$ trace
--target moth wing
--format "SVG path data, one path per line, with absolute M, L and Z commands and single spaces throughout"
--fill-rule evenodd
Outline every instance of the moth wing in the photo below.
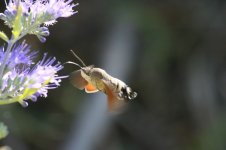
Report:
M 111 112 L 118 112 L 122 111 L 123 106 L 125 105 L 125 101 L 121 99 L 119 99 L 118 95 L 112 91 L 110 86 L 109 88 L 109 86 L 105 84 L 105 92 L 107 96 L 108 104 L 108 111 Z
M 81 90 L 83 90 L 88 84 L 88 82 L 83 78 L 81 74 L 81 70 L 77 70 L 77 71 L 72 72 L 70 76 L 70 80 L 73 86 Z
M 86 85 L 85 88 L 86 93 L 94 93 L 99 91 L 95 86 L 89 83 L 89 84 Z

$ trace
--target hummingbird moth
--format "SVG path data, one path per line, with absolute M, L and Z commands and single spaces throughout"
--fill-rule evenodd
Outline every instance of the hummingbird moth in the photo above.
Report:
M 108 110 L 111 111 L 117 111 L 123 107 L 124 103 L 137 97 L 137 93 L 135 92 L 128 86 L 122 81 L 118 79 L 113 77 L 110 75 L 104 70 L 103 69 L 94 67 L 94 65 L 86 66 L 86 64 L 71 50 L 72 54 L 80 61 L 81 65 L 78 64 L 74 62 L 69 61 L 65 63 L 68 63 L 73 64 L 79 67 L 80 69 L 73 72 L 72 72 L 70 76 L 70 80 L 73 86 L 81 90 L 85 89 L 86 94 L 87 93 L 94 93 L 100 91 L 101 91 L 107 95 L 108 105 Z

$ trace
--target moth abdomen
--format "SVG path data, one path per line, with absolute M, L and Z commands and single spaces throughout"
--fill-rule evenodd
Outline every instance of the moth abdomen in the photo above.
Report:
M 120 94 L 119 92 L 119 96 L 125 100 L 131 100 L 137 97 L 137 93 L 133 91 L 130 87 L 127 86 L 122 88 Z

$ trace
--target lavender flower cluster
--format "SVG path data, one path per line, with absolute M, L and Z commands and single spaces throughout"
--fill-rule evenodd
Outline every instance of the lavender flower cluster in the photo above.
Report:
M 36 63 L 32 60 L 38 55 L 38 51 L 32 51 L 30 46 L 24 41 L 20 43 L 20 39 L 24 37 L 25 35 L 30 34 L 36 35 L 41 42 L 45 42 L 48 35 L 49 37 L 49 31 L 48 27 L 56 23 L 58 18 L 63 17 L 69 17 L 77 12 L 72 9 L 79 4 L 73 4 L 73 0 L 9 0 L 8 3 L 5 0 L 6 8 L 5 12 L 0 14 L 0 19 L 12 30 L 12 34 L 10 38 L 2 31 L 0 31 L 0 38 L 6 42 L 5 46 L 0 47 L 0 105 L 13 103 L 18 102 L 24 107 L 28 106 L 27 100 L 30 99 L 35 102 L 39 96 L 46 97 L 49 89 L 53 89 L 59 86 L 62 78 L 64 78 L 67 76 L 58 76 L 57 72 L 63 68 L 60 62 L 56 62 L 56 57 L 47 57 L 47 53 L 45 53 L 42 59 Z

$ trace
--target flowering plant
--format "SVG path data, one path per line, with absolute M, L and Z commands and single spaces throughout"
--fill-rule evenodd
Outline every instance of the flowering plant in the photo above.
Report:
M 31 99 L 32 101 L 36 101 L 38 96 L 42 96 L 46 97 L 48 89 L 52 89 L 57 87 L 60 85 L 61 79 L 67 76 L 58 76 L 56 73 L 64 67 L 59 63 L 61 62 L 56 62 L 56 57 L 47 57 L 47 53 L 45 53 L 42 59 L 36 63 L 32 60 L 37 56 L 38 52 L 36 51 L 32 51 L 30 46 L 24 41 L 20 43 L 20 39 L 29 34 L 35 35 L 41 42 L 45 42 L 48 35 L 49 37 L 49 31 L 48 27 L 56 23 L 58 18 L 63 17 L 68 17 L 76 13 L 78 13 L 72 9 L 79 4 L 73 4 L 73 0 L 9 0 L 7 4 L 6 0 L 5 0 L 6 10 L 2 13 L 0 13 L 0 18 L 11 30 L 12 35 L 9 37 L 2 31 L 0 31 L 0 38 L 7 43 L 0 48 L 0 105 L 13 103 L 18 102 L 24 107 L 28 106 L 27 100 Z
M 49 37 L 49 32 L 48 27 L 54 24 L 58 18 L 63 17 L 68 17 L 76 13 L 71 9 L 78 4 L 72 4 L 73 0 L 35 0 L 37 1 L 29 0 L 9 0 L 8 4 L 5 0 L 6 8 L 5 12 L 0 14 L 0 19 L 2 19 L 8 27 L 12 29 L 12 35 L 10 39 L 4 32 L 0 31 L 0 37 L 7 43 L 6 46 L 2 46 L 0 49 L 0 104 L 7 104 L 15 102 L 19 102 L 23 106 L 27 106 L 28 104 L 25 100 L 32 99 L 30 100 L 36 101 L 38 96 L 42 96 L 46 97 L 48 89 L 56 88 L 65 76 L 58 76 L 56 73 L 64 67 L 58 62 L 56 64 L 56 58 L 52 57 L 47 58 L 47 54 L 45 53 L 42 60 L 41 60 L 35 64 L 33 61 L 37 54 L 37 52 L 30 50 L 30 46 L 24 42 L 17 42 L 26 35 L 31 34 L 36 35 L 41 42 L 45 42 L 48 35 Z

